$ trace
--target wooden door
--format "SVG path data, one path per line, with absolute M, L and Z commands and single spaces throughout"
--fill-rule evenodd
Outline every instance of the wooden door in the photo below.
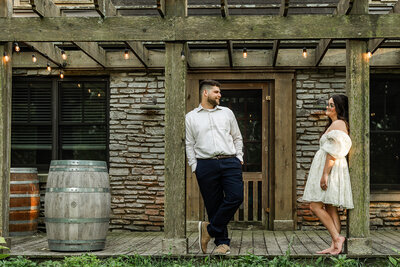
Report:
M 229 107 L 234 113 L 238 122 L 243 138 L 244 163 L 243 168 L 244 196 L 244 200 L 234 217 L 234 225 L 239 226 L 246 226 L 249 224 L 256 226 L 257 224 L 267 226 L 268 224 L 268 215 L 269 207 L 268 203 L 269 181 L 268 177 L 269 163 L 269 135 L 270 121 L 269 117 L 270 97 L 270 89 L 268 83 L 222 83 L 221 90 L 222 96 L 220 105 Z

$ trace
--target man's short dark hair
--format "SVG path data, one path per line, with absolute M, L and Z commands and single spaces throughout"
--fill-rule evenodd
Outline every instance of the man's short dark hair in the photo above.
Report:
M 199 85 L 200 91 L 200 101 L 201 99 L 201 98 L 205 89 L 210 86 L 215 86 L 220 88 L 221 86 L 221 85 L 218 81 L 212 80 L 204 80 L 200 82 L 200 87 Z

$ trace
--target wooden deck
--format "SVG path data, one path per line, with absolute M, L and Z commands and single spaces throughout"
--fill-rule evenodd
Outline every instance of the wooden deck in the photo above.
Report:
M 315 251 L 321 250 L 330 246 L 330 239 L 327 231 L 264 231 L 260 230 L 252 231 L 247 231 L 235 230 L 231 232 L 231 254 L 228 256 L 235 256 L 246 255 L 250 253 L 272 257 L 285 254 L 291 240 L 293 240 L 290 252 L 293 257 L 311 257 L 316 256 Z M 163 255 L 161 249 L 161 243 L 163 236 L 163 232 L 110 232 L 108 236 L 105 250 L 92 253 L 100 257 L 109 257 L 123 254 L 128 255 L 138 254 L 142 255 L 159 256 Z M 20 255 L 28 256 L 32 258 L 62 258 L 66 256 L 78 255 L 82 253 L 53 252 L 48 249 L 46 234 L 38 234 L 38 235 L 26 237 L 16 237 L 12 238 L 12 244 L 11 255 L 15 256 Z M 367 257 L 383 257 L 389 255 L 398 255 L 392 248 L 400 250 L 400 232 L 392 230 L 384 230 L 380 231 L 371 231 L 373 242 L 373 254 Z M 189 245 L 189 257 L 196 256 L 202 257 L 207 255 L 201 253 L 199 249 L 197 232 L 188 233 Z M 215 246 L 211 241 L 208 247 L 208 252 L 211 254 Z

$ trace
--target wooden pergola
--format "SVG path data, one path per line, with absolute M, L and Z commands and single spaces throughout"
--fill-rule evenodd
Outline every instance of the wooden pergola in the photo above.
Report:
M 256 67 L 272 71 L 277 67 L 285 68 L 327 66 L 341 66 L 336 57 L 345 57 L 347 92 L 349 97 L 351 133 L 353 148 L 350 155 L 350 163 L 355 209 L 349 212 L 348 252 L 352 254 L 369 254 L 371 246 L 368 217 L 369 213 L 369 72 L 370 62 L 366 55 L 368 50 L 373 53 L 388 39 L 400 39 L 400 3 L 396 4 L 390 14 L 368 14 L 368 0 L 340 0 L 334 14 L 300 15 L 288 15 L 290 0 L 280 0 L 279 15 L 229 15 L 229 0 L 221 0 L 220 8 L 221 16 L 187 16 L 188 5 L 186 0 L 158 0 L 154 6 L 160 16 L 120 16 L 110 0 L 94 0 L 93 5 L 99 17 L 64 17 L 59 8 L 50 0 L 30 0 L 31 10 L 40 17 L 13 17 L 12 0 L 0 0 L 0 54 L 12 55 L 12 42 L 22 42 L 57 66 L 73 73 L 79 70 L 165 69 L 165 211 L 164 224 L 165 230 L 163 244 L 164 252 L 178 254 L 186 254 L 188 243 L 186 235 L 184 121 L 186 110 L 186 77 L 188 69 L 215 68 L 210 58 L 225 58 L 220 68 L 237 69 Z M 8 211 L 11 138 L 11 100 L 12 66 L 24 68 L 40 67 L 30 62 L 31 53 L 15 55 L 9 62 L 2 61 L 0 67 L 0 114 L 0 173 L 2 181 L 1 222 L 2 236 L 8 236 Z M 283 133 L 275 144 L 276 151 L 282 151 L 282 161 L 287 163 L 276 167 L 275 173 L 288 172 L 288 165 L 292 166 L 293 154 L 284 146 L 293 136 L 285 134 L 286 123 L 278 123 L 276 131 Z M 255 43 L 260 42 L 270 42 L 273 46 L 267 51 L 255 51 L 250 67 L 238 58 L 239 51 L 234 49 L 235 42 Z M 122 42 L 135 54 L 135 60 L 121 61 L 115 52 L 106 52 L 100 42 Z M 299 62 L 301 48 L 285 49 L 281 44 L 288 40 L 301 43 L 305 40 L 316 40 L 315 49 L 309 49 L 310 55 L 306 61 Z M 213 52 L 211 57 L 205 57 L 205 51 L 190 51 L 190 42 L 193 47 L 196 42 L 217 43 L 224 46 L 227 50 Z M 68 66 L 64 66 L 61 56 L 60 42 L 69 42 L 85 53 L 84 59 L 76 52 L 70 52 L 71 59 Z M 385 47 L 393 54 L 381 56 L 387 66 L 399 66 L 399 50 Z M 164 55 L 146 48 L 146 42 L 165 43 L 165 65 L 161 63 Z M 294 206 L 283 204 L 282 213 L 274 216 L 284 224 L 291 219 L 284 215 L 293 212 Z M 337 40 L 345 42 L 345 48 L 332 54 L 328 51 L 331 44 Z M 284 193 L 286 184 L 278 181 L 275 186 Z M 287 203 L 284 195 L 276 197 L 277 203 Z M 85 58 L 90 58 L 95 62 L 82 64 Z M 227 52 L 227 58 L 220 55 Z M 288 85 L 282 82 L 282 88 Z M 185 58 L 180 57 L 183 51 Z

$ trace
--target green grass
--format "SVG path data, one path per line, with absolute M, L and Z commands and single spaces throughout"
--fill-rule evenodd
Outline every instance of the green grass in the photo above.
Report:
M 228 267 L 233 266 L 238 267 L 245 266 L 256 267 L 260 266 L 277 267 L 308 267 L 315 266 L 322 267 L 326 266 L 345 267 L 368 266 L 400 266 L 392 264 L 399 262 L 399 258 L 392 258 L 396 261 L 394 262 L 388 258 L 377 260 L 369 263 L 355 259 L 347 258 L 345 254 L 337 257 L 320 257 L 313 259 L 292 259 L 289 254 L 276 257 L 272 259 L 262 256 L 258 256 L 250 254 L 236 258 L 220 257 L 190 258 L 176 258 L 169 256 L 158 258 L 135 255 L 136 256 L 126 256 L 122 255 L 115 258 L 100 259 L 94 255 L 89 254 L 85 254 L 81 256 L 76 256 L 66 257 L 62 260 L 56 261 L 51 261 L 37 262 L 21 256 L 0 261 L 0 266 L 25 267 L 47 266 L 52 267 L 74 267 L 78 266 L 91 267 L 124 267 L 128 266 L 153 267 L 207 267 L 211 266 L 220 267 Z

